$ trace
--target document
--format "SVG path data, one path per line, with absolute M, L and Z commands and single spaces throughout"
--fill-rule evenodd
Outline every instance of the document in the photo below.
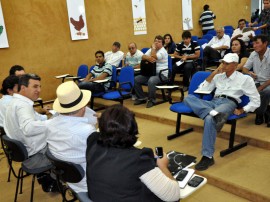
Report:
M 71 75 L 68 74 L 63 74 L 65 75 L 59 75 L 54 77 L 58 79 L 59 78 L 63 78 Z
M 185 62 L 182 60 L 179 61 L 175 63 L 177 64 L 175 65 L 179 66 Z
M 213 91 L 207 90 L 200 90 L 198 89 L 194 91 L 194 93 L 203 94 L 209 94 Z

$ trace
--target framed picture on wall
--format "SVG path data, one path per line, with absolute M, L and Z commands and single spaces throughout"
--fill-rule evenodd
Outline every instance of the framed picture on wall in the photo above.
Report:
M 4 20 L 2 9 L 1 2 L 0 3 L 0 48 L 8 48 L 9 46 L 8 40 L 7 36 L 6 29 L 5 25 Z

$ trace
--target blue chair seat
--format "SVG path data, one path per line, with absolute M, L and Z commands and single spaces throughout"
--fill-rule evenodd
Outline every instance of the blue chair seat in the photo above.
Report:
M 170 110 L 173 112 L 184 114 L 192 113 L 193 111 L 193 110 L 182 102 L 178 103 L 176 103 L 171 105 Z
M 112 100 L 113 99 L 117 99 L 122 96 L 129 95 L 130 95 L 130 92 L 122 91 L 120 95 L 119 91 L 113 91 L 111 92 L 106 93 L 101 97 L 104 99 Z
M 227 119 L 228 121 L 242 118 L 247 117 L 247 113 L 244 113 L 240 115 L 236 115 L 234 114 L 230 115 Z

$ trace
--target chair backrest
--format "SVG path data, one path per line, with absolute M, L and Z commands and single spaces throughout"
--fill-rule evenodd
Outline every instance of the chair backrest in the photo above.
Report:
M 142 48 L 141 51 L 145 54 L 149 49 L 150 48 Z
M 134 71 L 133 67 L 129 66 L 128 66 L 121 68 L 120 74 L 118 78 L 119 79 L 119 83 L 129 82 L 131 83 L 131 87 L 129 84 L 124 84 L 119 87 L 126 90 L 130 90 L 134 85 Z
M 196 42 L 201 46 L 204 44 L 207 44 L 208 42 L 208 40 L 206 39 L 200 39 Z
M 206 34 L 202 36 L 202 39 L 207 39 L 209 43 L 209 41 L 214 37 L 212 34 Z
M 234 29 L 234 27 L 230 25 L 228 25 L 224 26 L 225 31 L 227 29 L 235 30 Z
M 10 159 L 10 160 L 18 162 L 22 162 L 28 158 L 28 153 L 24 144 L 19 141 L 10 138 L 6 135 L 3 135 L 2 137 L 3 143 L 4 143 L 6 147 L 5 149 Z
M 227 35 L 229 35 L 231 37 L 233 33 L 233 30 L 231 29 L 225 29 L 224 33 Z
M 168 55 L 168 66 L 169 72 L 172 72 L 172 68 L 173 64 L 172 63 L 172 59 L 170 55 Z
M 81 65 L 78 67 L 77 76 L 83 78 L 85 78 L 87 76 L 88 72 L 88 66 L 83 64 L 84 65 Z
M 80 165 L 73 163 L 61 160 L 54 157 L 48 149 L 46 152 L 47 159 L 48 158 L 51 162 L 54 167 L 53 168 L 53 169 L 60 178 L 62 180 L 66 182 L 74 183 L 78 183 L 79 182 L 84 178 L 85 174 L 84 170 L 83 169 Z
M 199 71 L 195 73 L 192 78 L 190 82 L 190 84 L 188 92 L 190 94 L 192 94 L 198 97 L 199 97 L 201 96 L 193 92 L 198 89 L 199 85 L 211 74 L 211 72 Z M 208 98 L 204 98 L 207 99 L 208 101 Z
M 0 126 L 0 136 L 2 136 L 6 134 L 3 127 Z
M 198 39 L 198 36 L 194 36 L 196 35 L 192 36 L 191 37 L 192 41 L 198 41 L 199 37 Z
M 211 35 L 216 36 L 216 30 L 210 30 L 206 33 L 209 34 L 213 34 Z

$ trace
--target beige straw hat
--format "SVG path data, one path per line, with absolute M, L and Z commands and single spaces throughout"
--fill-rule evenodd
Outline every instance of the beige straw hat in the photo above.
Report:
M 69 113 L 80 109 L 87 105 L 87 104 L 90 100 L 91 96 L 91 91 L 87 90 L 80 90 L 76 83 L 72 81 L 68 81 L 59 85 L 56 91 L 57 97 L 53 104 L 53 110 L 54 110 L 59 113 Z

